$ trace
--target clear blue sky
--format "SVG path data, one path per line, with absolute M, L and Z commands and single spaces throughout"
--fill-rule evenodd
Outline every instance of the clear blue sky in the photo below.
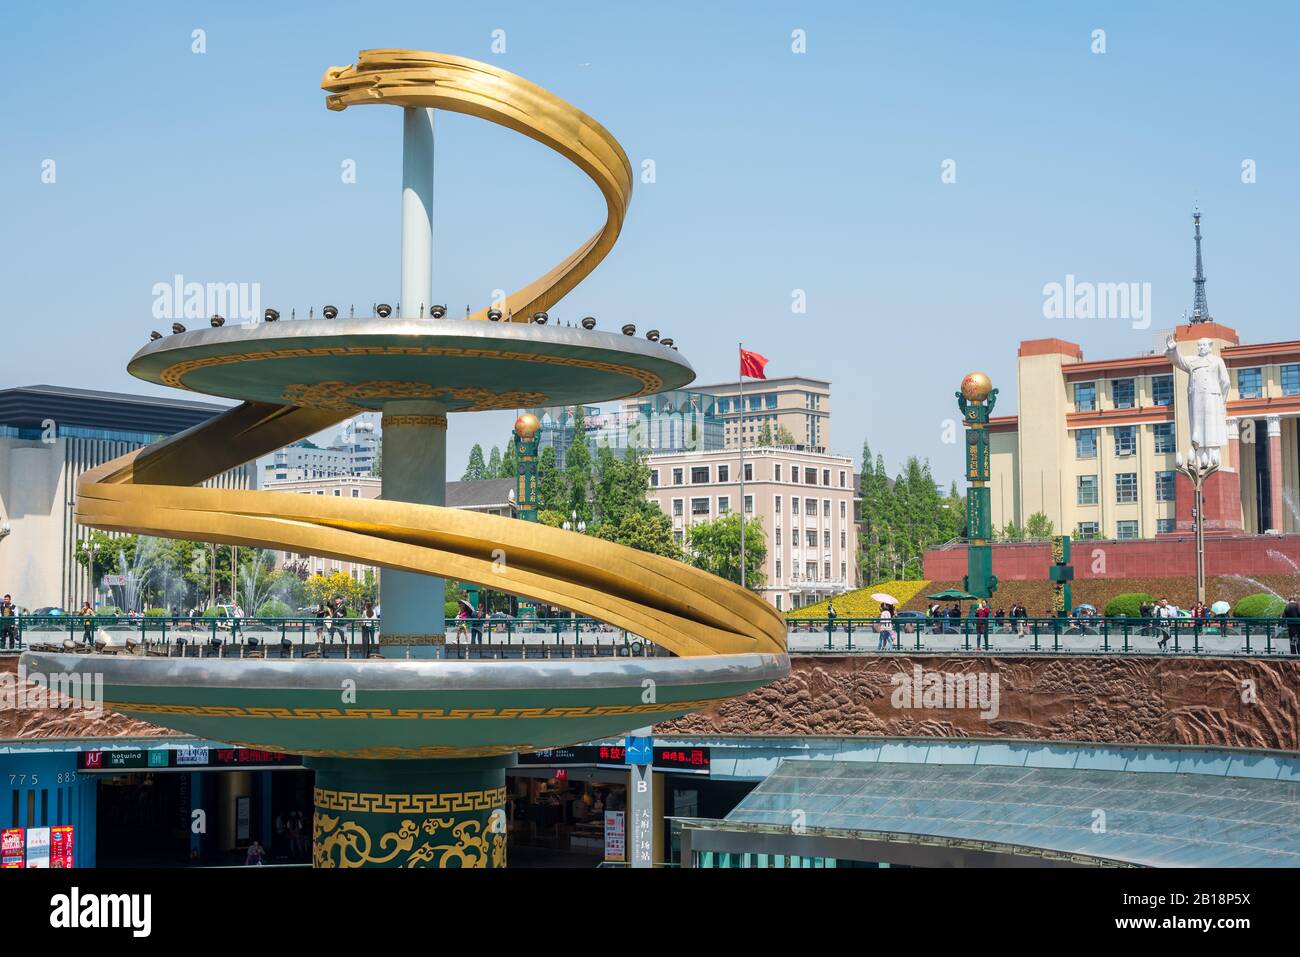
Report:
M 1191 205 L 1202 205 L 1210 309 L 1249 342 L 1296 338 L 1294 242 L 1300 193 L 1295 4 L 1161 3 L 701 4 L 703 3 L 30 3 L 7 8 L 0 143 L 0 271 L 7 315 L 0 381 L 151 391 L 125 374 L 125 359 L 148 338 L 152 285 L 179 273 L 194 281 L 261 282 L 264 303 L 282 309 L 397 299 L 401 120 L 396 110 L 326 111 L 319 83 L 326 66 L 349 64 L 361 48 L 404 45 L 491 60 L 552 90 L 599 119 L 620 139 L 633 163 L 655 159 L 658 183 L 638 186 L 620 244 L 593 276 L 554 311 L 563 320 L 594 313 L 606 326 L 627 321 L 674 336 L 704 382 L 734 376 L 737 339 L 771 357 L 770 375 L 803 374 L 833 381 L 832 446 L 857 456 L 865 436 L 895 470 L 909 453 L 928 457 L 944 482 L 960 474 L 959 450 L 940 441 L 960 376 L 979 367 L 1006 389 L 999 412 L 1014 412 L 1014 351 L 1019 340 L 1054 335 L 1080 342 L 1091 359 L 1149 350 L 1153 335 L 1124 321 L 1044 319 L 1042 287 L 1072 274 L 1082 280 L 1152 283 L 1153 329 L 1174 325 L 1192 300 Z M 538 276 L 591 233 L 604 215 L 599 196 L 570 164 L 530 141 L 467 117 L 439 116 L 434 287 L 455 313 Z M 458 478 L 471 443 L 502 444 L 512 416 L 489 412 L 453 419 L 448 468 Z M 791 315 L 793 289 L 807 290 L 808 314 Z M 344 186 L 339 164 L 356 159 L 359 182 Z M 790 52 L 793 29 L 807 31 L 807 54 Z M 506 30 L 507 54 L 491 54 L 491 32 Z M 1258 182 L 1241 183 L 1242 160 L 1256 160 Z M 193 29 L 206 30 L 207 53 L 191 53 Z M 43 160 L 57 161 L 57 183 L 41 183 Z M 956 160 L 957 183 L 940 182 L 943 160 Z M 1106 54 L 1090 52 L 1095 28 L 1106 30 Z

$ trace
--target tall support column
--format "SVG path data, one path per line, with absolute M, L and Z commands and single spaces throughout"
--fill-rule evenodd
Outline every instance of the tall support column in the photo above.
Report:
M 401 319 L 416 319 L 427 316 L 432 304 L 432 224 L 434 157 L 434 110 L 425 108 L 406 108 L 403 112 L 403 151 Z
M 1284 529 L 1285 521 L 1283 490 L 1284 478 L 1280 416 L 1271 415 L 1266 418 L 1267 428 L 1269 475 L 1270 529 L 1280 532 Z
M 438 403 L 422 400 L 391 402 L 385 405 L 382 421 L 384 440 L 384 466 L 382 478 L 382 496 L 385 500 L 439 506 L 445 505 L 446 447 L 446 418 L 444 408 Z M 440 657 L 445 640 L 444 580 L 438 577 L 387 569 L 382 574 L 382 630 L 381 647 L 386 654 L 406 656 Z
M 305 764 L 314 771 L 313 865 L 318 868 L 501 868 L 506 866 L 505 769 L 515 764 L 515 755 L 472 759 L 408 760 L 307 758 Z

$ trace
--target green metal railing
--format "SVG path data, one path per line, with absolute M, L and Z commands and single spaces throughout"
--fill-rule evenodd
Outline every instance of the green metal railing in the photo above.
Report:
M 297 617 L 288 618 L 128 615 L 97 615 L 20 616 L 0 620 L 0 651 L 52 647 L 56 650 L 125 650 L 154 655 L 246 657 L 250 652 L 283 657 L 359 657 L 376 650 L 382 638 L 382 619 Z M 579 657 L 608 656 L 641 657 L 667 654 L 646 640 L 589 618 L 567 616 L 536 618 L 445 619 L 444 624 L 449 657 Z
M 1233 651 L 1248 655 L 1293 655 L 1300 646 L 1300 620 L 1278 618 L 1194 618 L 1061 617 L 982 619 L 943 617 L 896 617 L 886 624 L 891 635 L 887 644 L 882 638 L 881 618 L 787 619 L 793 653 L 798 653 L 801 635 L 825 636 L 825 650 L 839 650 L 853 651 L 917 651 L 988 650 L 1062 653 L 1077 650 L 1099 653 L 1127 653 L 1133 651 L 1200 654 Z

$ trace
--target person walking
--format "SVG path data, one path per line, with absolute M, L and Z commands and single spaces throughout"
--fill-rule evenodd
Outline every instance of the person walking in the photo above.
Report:
M 322 645 L 326 628 L 330 617 L 330 611 L 326 602 L 322 601 L 318 605 L 314 614 L 315 622 L 315 631 L 318 646 Z
M 837 616 L 834 606 L 833 599 L 828 599 L 827 616 L 828 630 L 833 633 Z
M 1156 620 L 1156 630 L 1161 636 L 1157 646 L 1163 651 L 1171 637 L 1171 629 L 1170 620 L 1177 617 L 1177 609 L 1165 598 L 1161 598 L 1154 611 L 1154 616 Z
M 232 643 L 238 642 L 242 635 L 241 628 L 242 622 L 245 616 L 244 611 L 237 602 L 232 605 L 231 614 L 231 637 Z
M 1291 655 L 1300 655 L 1300 598 L 1293 594 L 1289 599 L 1282 613 L 1282 618 L 1286 619 L 1289 638 Z
M 94 646 L 94 611 L 89 601 L 84 601 L 79 613 L 82 617 L 83 633 L 83 642 L 88 648 Z
M 888 603 L 882 603 L 878 617 L 878 628 L 880 636 L 877 651 L 889 650 L 893 637 L 894 606 Z
M 257 840 L 253 840 L 248 849 L 245 861 L 245 866 L 254 866 L 263 865 L 265 860 L 265 852 L 263 848 Z
M 376 622 L 377 618 L 373 602 L 366 601 L 361 615 L 362 623 L 363 657 L 369 658 L 372 653 L 372 646 L 374 642 Z
M 472 633 L 471 644 L 482 644 L 483 623 L 487 616 L 485 595 L 480 593 L 478 606 L 471 620 Z
M 992 613 L 988 602 L 984 599 L 980 599 L 974 613 L 976 620 L 976 650 L 979 650 L 982 638 L 984 650 L 989 650 L 989 621 Z
M 347 637 L 340 623 L 348 619 L 347 606 L 342 595 L 336 595 L 331 610 L 331 620 L 330 639 L 332 643 L 336 634 L 341 641 L 346 641 Z
M 458 644 L 462 638 L 468 638 L 469 634 L 467 623 L 474 609 L 468 602 L 463 599 L 459 599 L 458 602 L 456 636 Z

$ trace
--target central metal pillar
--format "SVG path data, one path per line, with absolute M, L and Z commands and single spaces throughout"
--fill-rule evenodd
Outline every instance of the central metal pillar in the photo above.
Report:
M 384 446 L 382 496 L 384 500 L 439 506 L 445 505 L 446 446 L 446 415 L 441 404 L 424 400 L 387 402 L 382 419 Z M 382 573 L 382 603 L 381 648 L 384 654 L 405 657 L 441 657 L 445 640 L 445 584 L 443 578 L 389 569 Z
M 434 157 L 434 110 L 425 108 L 406 108 L 403 112 L 403 167 L 400 319 L 427 318 L 432 304 L 432 224 Z

